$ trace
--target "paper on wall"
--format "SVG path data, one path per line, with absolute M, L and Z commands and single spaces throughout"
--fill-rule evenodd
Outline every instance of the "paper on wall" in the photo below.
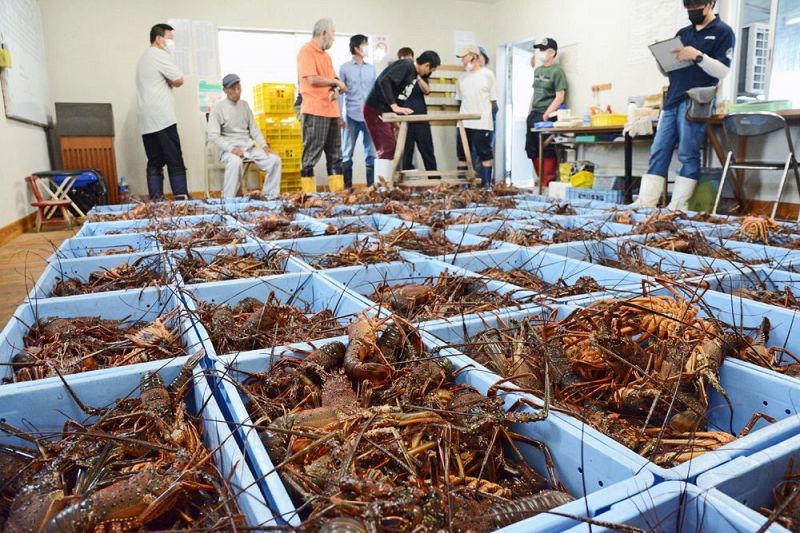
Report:
M 176 64 L 185 75 L 193 75 L 191 56 L 192 39 L 191 36 L 191 24 L 189 19 L 169 18 L 166 23 L 174 28 L 174 38 L 175 48 L 173 54 L 173 58 Z
M 458 55 L 465 46 L 469 44 L 476 45 L 476 37 L 475 32 L 471 31 L 466 31 L 454 30 L 454 54 Z
M 216 79 L 220 78 L 218 70 L 217 35 L 214 23 L 210 21 L 200 21 L 196 20 L 191 22 L 195 64 L 197 77 L 211 79 Z

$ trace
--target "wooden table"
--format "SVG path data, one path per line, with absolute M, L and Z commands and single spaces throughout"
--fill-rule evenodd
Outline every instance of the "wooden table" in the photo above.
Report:
M 384 113 L 381 118 L 384 122 L 401 124 L 390 174 L 392 186 L 417 187 L 426 187 L 453 184 L 469 185 L 477 183 L 478 179 L 472 164 L 467 135 L 462 121 L 481 119 L 481 114 L 449 113 L 401 115 L 393 113 Z M 408 123 L 429 122 L 433 125 L 437 123 L 450 123 L 455 121 L 467 158 L 467 170 L 440 170 L 432 171 L 410 170 L 400 170 L 405 148 L 408 127 Z M 442 178 L 439 179 L 430 179 L 434 176 Z M 454 177 L 446 180 L 446 176 Z
M 707 135 L 708 143 L 715 154 L 719 162 L 723 165 L 727 158 L 727 148 L 723 147 L 720 135 L 722 123 L 727 114 L 715 114 L 710 119 L 707 126 Z M 731 174 L 734 191 L 734 196 L 737 203 L 738 212 L 744 212 L 746 205 L 743 187 L 744 177 L 744 172 L 733 168 Z M 800 125 L 800 109 L 788 109 L 775 112 L 784 118 L 790 126 Z M 736 148 L 736 156 L 737 160 L 745 160 L 747 149 L 747 137 L 739 137 Z
M 531 128 L 532 132 L 539 133 L 539 164 L 536 170 L 539 177 L 539 194 L 542 194 L 543 187 L 542 178 L 544 159 L 542 155 L 546 147 L 552 144 L 555 136 L 571 133 L 577 135 L 602 135 L 615 134 L 624 136 L 624 188 L 624 201 L 628 203 L 632 202 L 631 192 L 632 186 L 632 164 L 633 142 L 634 138 L 624 132 L 624 125 L 617 126 L 581 126 L 558 128 Z M 641 136 L 636 139 L 649 138 L 653 136 Z M 588 144 L 597 144 L 589 142 Z

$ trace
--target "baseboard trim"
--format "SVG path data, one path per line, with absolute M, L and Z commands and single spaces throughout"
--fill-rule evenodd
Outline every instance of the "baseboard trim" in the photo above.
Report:
M 10 241 L 35 227 L 36 213 L 33 212 L 0 228 L 0 246 L 7 244 Z

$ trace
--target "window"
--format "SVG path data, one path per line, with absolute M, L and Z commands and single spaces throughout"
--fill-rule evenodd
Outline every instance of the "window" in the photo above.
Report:
M 734 100 L 741 102 L 756 100 L 793 100 L 795 106 L 800 105 L 800 100 L 796 88 L 800 83 L 800 0 L 740 0 L 734 4 L 732 16 L 737 34 L 736 60 L 733 71 L 733 86 L 730 94 Z
M 297 84 L 297 54 L 300 48 L 311 39 L 311 32 L 297 32 L 273 30 L 247 29 L 220 29 L 219 30 L 219 53 L 222 76 L 228 73 L 237 73 L 242 79 L 242 98 L 252 102 L 253 87 L 260 83 L 268 82 Z M 329 51 L 337 73 L 341 64 L 351 59 L 349 48 L 350 34 L 337 33 L 333 46 Z

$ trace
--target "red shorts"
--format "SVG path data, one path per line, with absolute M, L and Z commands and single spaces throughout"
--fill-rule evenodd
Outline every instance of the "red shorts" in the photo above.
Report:
M 376 155 L 378 159 L 393 159 L 397 142 L 392 125 L 381 120 L 381 113 L 369 106 L 365 105 L 363 111 L 365 123 L 376 150 Z

